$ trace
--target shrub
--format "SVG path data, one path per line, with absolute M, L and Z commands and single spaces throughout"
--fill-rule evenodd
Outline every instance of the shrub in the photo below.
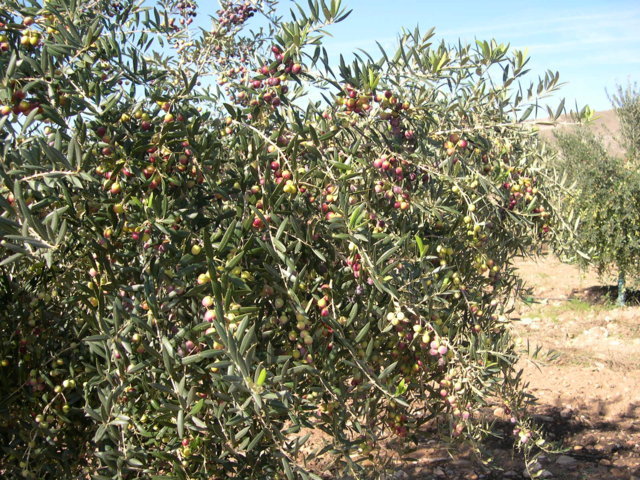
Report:
M 397 52 L 343 63 L 334 75 L 321 41 L 329 25 L 347 16 L 339 1 L 310 3 L 285 22 L 276 17 L 274 1 L 223 2 L 211 28 L 198 33 L 187 30 L 198 8 L 187 0 L 153 5 L 130 1 L 50 0 L 44 3 L 2 0 L 0 73 L 1 189 L 1 327 L 0 354 L 2 474 L 30 478 L 319 478 L 308 467 L 314 460 L 330 458 L 332 471 L 361 472 L 362 463 L 386 437 L 413 437 L 422 424 L 436 422 L 446 436 L 475 439 L 485 428 L 478 409 L 495 401 L 511 416 L 519 443 L 527 444 L 530 433 L 520 409 L 525 399 L 514 365 L 515 355 L 502 313 L 517 284 L 510 259 L 537 246 L 550 225 L 549 193 L 555 188 L 541 168 L 537 135 L 523 123 L 536 99 L 512 87 L 526 71 L 527 57 L 492 41 L 473 45 L 432 45 L 433 32 L 402 34 Z M 529 90 L 544 93 L 557 87 L 557 74 L 549 74 Z M 256 12 L 269 18 L 255 35 L 245 27 Z M 322 441 L 300 451 L 312 431 L 323 431 Z M 308 92 L 321 92 L 326 102 L 309 101 Z

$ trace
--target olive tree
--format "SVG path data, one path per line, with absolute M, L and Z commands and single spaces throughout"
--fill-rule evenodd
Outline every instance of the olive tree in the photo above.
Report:
M 640 149 L 640 91 L 637 84 L 633 84 L 629 83 L 624 89 L 621 85 L 616 85 L 616 92 L 609 97 L 620 122 L 620 136 L 621 143 L 626 150 L 628 159 L 637 163 L 639 161 Z
M 554 183 L 543 167 L 537 134 L 523 120 L 534 110 L 536 95 L 555 90 L 559 76 L 550 72 L 529 87 L 518 82 L 527 70 L 527 56 L 491 40 L 472 45 L 435 43 L 432 31 L 402 33 L 396 51 L 357 56 L 353 62 L 332 66 L 322 42 L 328 28 L 348 15 L 339 0 L 310 2 L 281 19 L 272 0 L 223 1 L 209 28 L 195 28 L 199 7 L 190 1 L 1 0 L 0 19 L 0 296 L 1 473 L 28 478 L 288 478 L 320 478 L 312 466 L 323 460 L 331 471 L 364 475 L 363 461 L 376 457 L 377 447 L 390 437 L 412 438 L 428 422 L 450 439 L 476 439 L 487 429 L 480 408 L 494 403 L 510 413 L 518 445 L 530 445 L 531 428 L 521 409 L 526 400 L 515 365 L 516 356 L 503 313 L 518 284 L 511 260 L 537 247 L 552 226 Z
M 627 280 L 637 277 L 640 269 L 640 178 L 634 164 L 611 156 L 604 146 L 602 140 L 586 127 L 573 131 L 559 132 L 556 136 L 561 156 L 560 168 L 565 170 L 576 187 L 566 197 L 565 207 L 577 220 L 570 237 L 563 240 L 566 253 L 583 267 L 595 266 L 600 275 L 616 271 L 618 279 L 618 292 L 617 303 L 622 306 L 625 302 Z

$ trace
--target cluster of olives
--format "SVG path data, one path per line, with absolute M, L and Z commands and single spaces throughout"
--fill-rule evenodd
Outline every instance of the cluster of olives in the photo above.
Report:
M 188 25 L 192 23 L 193 19 L 197 14 L 196 10 L 198 5 L 194 2 L 189 0 L 181 0 L 177 2 L 175 7 L 179 14 L 183 17 L 180 21 L 181 25 Z
M 257 8 L 248 1 L 242 2 L 227 2 L 223 9 L 217 10 L 219 28 L 218 33 L 224 33 L 221 31 L 229 30 L 234 27 L 241 25 L 254 15 L 257 10 Z M 191 2 L 182 2 L 186 4 Z

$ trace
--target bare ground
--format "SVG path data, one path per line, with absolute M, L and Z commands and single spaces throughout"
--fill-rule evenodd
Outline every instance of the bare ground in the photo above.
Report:
M 514 329 L 521 338 L 542 346 L 544 351 L 556 352 L 557 357 L 538 366 L 524 360 L 523 365 L 526 378 L 539 403 L 538 411 L 551 436 L 563 441 L 570 449 L 560 462 L 549 459 L 550 465 L 542 465 L 558 478 L 577 479 L 600 479 L 640 477 L 640 424 L 637 417 L 640 412 L 640 307 L 636 305 L 620 308 L 612 304 L 615 288 L 601 285 L 602 281 L 594 273 L 583 274 L 575 267 L 560 263 L 557 259 L 547 257 L 536 261 L 524 261 L 519 265 L 522 278 L 533 288 L 534 299 L 540 303 L 520 306 L 520 318 Z

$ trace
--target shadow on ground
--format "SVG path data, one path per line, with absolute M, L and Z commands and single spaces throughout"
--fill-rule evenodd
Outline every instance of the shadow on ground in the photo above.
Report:
M 627 412 L 619 418 L 608 420 L 592 415 L 581 415 L 577 412 L 569 412 L 561 405 L 539 405 L 533 418 L 537 425 L 554 445 L 555 453 L 541 453 L 534 468 L 541 472 L 540 478 L 567 480 L 587 480 L 640 479 L 640 430 L 633 420 L 640 411 L 640 403 L 632 404 Z M 429 459 L 414 465 L 398 464 L 399 471 L 405 472 L 390 478 L 402 478 L 408 480 L 520 480 L 531 478 L 526 471 L 524 461 L 513 450 L 512 424 L 507 421 L 498 421 L 495 425 L 496 436 L 488 438 L 482 445 L 486 457 L 494 459 L 488 466 L 482 465 L 471 453 L 455 452 L 454 459 L 448 457 L 444 449 L 438 452 L 432 441 Z M 606 410 L 606 405 L 596 405 L 596 410 Z
M 594 305 L 616 304 L 618 293 L 617 286 L 609 285 L 605 286 L 597 285 L 585 288 L 575 289 L 572 290 L 569 298 L 575 298 L 580 299 Z M 626 293 L 626 306 L 640 306 L 640 290 L 633 290 L 629 289 Z

